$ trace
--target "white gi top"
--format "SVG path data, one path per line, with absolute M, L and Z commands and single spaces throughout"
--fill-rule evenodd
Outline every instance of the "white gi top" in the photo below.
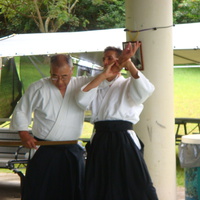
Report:
M 139 70 L 138 74 L 139 78 L 135 80 L 132 76 L 126 79 L 122 76 L 117 77 L 117 78 L 110 82 L 106 80 L 101 83 L 98 88 L 94 88 L 88 92 L 84 92 L 82 91 L 85 86 L 83 86 L 81 91 L 77 94 L 77 101 L 84 109 L 87 105 L 91 105 L 89 107 L 92 111 L 92 115 L 91 122 L 93 123 L 97 121 L 114 120 L 121 120 L 128 121 L 135 124 L 139 121 L 139 117 L 143 109 L 143 104 L 148 97 L 152 94 L 155 88 L 143 74 Z M 133 130 L 128 130 L 128 132 L 139 149 L 141 149 L 141 146 L 137 136 Z M 90 139 L 91 143 L 95 134 L 94 132 Z
M 78 106 L 75 100 L 75 94 L 79 91 L 82 86 L 90 81 L 92 77 L 72 77 L 72 78 L 67 87 L 66 92 L 64 98 L 58 89 L 54 86 L 49 78 L 42 79 L 32 84 L 24 94 L 14 110 L 13 115 L 11 122 L 10 129 L 18 131 L 28 130 L 28 126 L 30 125 L 32 116 L 32 112 L 34 112 L 34 121 L 32 129 L 33 135 L 41 139 L 56 141 L 63 140 L 77 140 L 80 136 L 82 131 L 84 116 L 84 110 Z
M 131 122 L 135 125 L 139 120 L 139 116 L 143 109 L 143 104 L 146 99 L 152 94 L 155 88 L 143 74 L 139 70 L 138 75 L 141 78 L 135 79 L 132 76 L 126 79 L 122 76 L 120 76 L 111 82 L 106 81 L 106 80 L 101 83 L 99 87 L 93 89 L 88 92 L 84 92 L 81 90 L 77 96 L 77 100 L 80 105 L 84 107 L 90 104 L 90 108 L 92 111 L 92 117 L 91 122 L 106 120 L 123 120 Z M 82 89 L 85 87 L 83 85 Z

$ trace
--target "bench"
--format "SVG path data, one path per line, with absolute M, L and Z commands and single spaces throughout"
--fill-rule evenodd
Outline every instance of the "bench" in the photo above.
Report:
M 8 169 L 13 171 L 13 172 L 18 174 L 20 178 L 20 180 L 21 190 L 23 187 L 24 174 L 22 170 L 22 169 L 26 169 L 27 166 L 30 149 L 23 147 L 19 136 L 18 132 L 10 131 L 9 129 L 5 128 L 0 128 L 0 168 Z M 50 145 L 67 144 L 72 142 L 74 141 L 39 141 L 35 144 L 40 145 Z M 83 142 L 84 143 L 88 142 L 90 140 L 87 138 L 80 138 L 79 140 Z
M 17 132 L 9 131 L 11 130 L 3 128 L 1 129 L 0 130 L 0 141 L 2 142 L 6 141 L 4 142 L 8 143 L 4 145 L 0 145 L 0 168 L 3 168 L 12 170 L 17 173 L 22 169 L 26 167 L 27 161 L 26 155 L 29 151 L 30 150 L 26 148 L 21 145 L 20 138 Z M 16 145 L 14 144 L 13 143 L 13 142 L 17 142 Z
M 21 190 L 23 186 L 24 174 L 22 170 L 26 168 L 28 160 L 27 156 L 26 158 L 27 153 L 31 150 L 24 147 L 23 147 L 20 141 L 20 138 L 17 132 L 10 131 L 10 130 L 5 128 L 1 128 L 0 131 L 0 141 L 5 143 L 4 145 L 0 145 L 0 168 L 8 169 L 19 175 L 20 179 L 20 182 Z

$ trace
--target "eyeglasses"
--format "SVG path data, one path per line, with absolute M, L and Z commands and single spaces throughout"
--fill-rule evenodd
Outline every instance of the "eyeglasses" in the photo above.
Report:
M 52 75 L 51 80 L 54 81 L 58 81 L 60 78 L 63 82 L 64 81 L 68 79 L 68 76 L 66 75 L 58 76 Z

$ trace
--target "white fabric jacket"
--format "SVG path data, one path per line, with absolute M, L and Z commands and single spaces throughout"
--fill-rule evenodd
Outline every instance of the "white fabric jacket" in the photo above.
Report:
M 106 120 L 123 120 L 131 122 L 135 125 L 139 120 L 139 116 L 143 109 L 143 104 L 148 97 L 152 94 L 155 88 L 151 82 L 139 71 L 138 73 L 139 77 L 137 80 L 132 77 L 126 79 L 122 76 L 120 76 L 111 82 L 105 81 L 101 83 L 99 87 L 93 89 L 87 92 L 82 91 L 85 86 L 84 85 L 76 96 L 78 104 L 84 108 L 89 106 L 92 111 L 92 117 L 91 122 Z
M 72 78 L 67 87 L 64 99 L 59 90 L 54 86 L 49 78 L 42 79 L 32 84 L 25 93 L 15 108 L 11 122 L 10 129 L 18 131 L 28 130 L 28 126 L 29 126 L 31 122 L 32 114 L 34 111 L 34 121 L 32 129 L 33 134 L 37 137 L 43 139 L 55 141 L 64 140 L 77 140 L 81 135 L 84 117 L 84 110 L 78 106 L 75 100 L 75 94 L 79 91 L 82 86 L 90 81 L 92 77 L 72 77 Z

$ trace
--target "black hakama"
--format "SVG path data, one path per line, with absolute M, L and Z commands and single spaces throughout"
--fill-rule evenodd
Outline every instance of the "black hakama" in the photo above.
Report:
M 84 151 L 78 144 L 70 144 L 68 145 L 42 146 L 38 149 L 32 159 L 29 161 L 26 173 L 24 186 L 23 191 L 22 200 L 83 200 L 84 174 L 84 159 L 83 155 Z
M 144 160 L 142 151 L 136 145 L 131 137 L 127 132 L 127 130 L 132 130 L 133 125 L 129 122 L 125 121 L 101 121 L 94 124 L 96 133 L 93 137 L 92 142 L 87 144 L 86 178 L 85 191 L 86 196 L 86 200 L 158 200 L 157 196 L 156 191 L 153 185 L 146 165 Z

